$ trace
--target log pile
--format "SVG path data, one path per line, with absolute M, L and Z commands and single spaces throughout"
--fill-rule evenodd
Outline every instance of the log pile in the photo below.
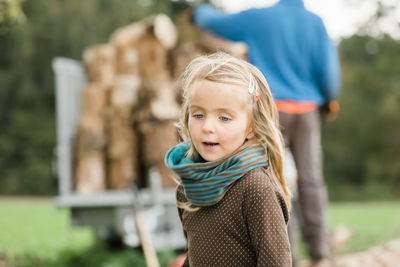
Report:
M 190 60 L 199 55 L 222 50 L 242 58 L 246 58 L 246 47 L 242 44 L 228 42 L 196 28 L 189 22 L 188 13 L 183 13 L 175 26 L 167 16 L 162 14 L 153 16 L 118 29 L 112 34 L 108 43 L 87 48 L 84 52 L 83 59 L 87 70 L 89 81 L 82 95 L 82 112 L 78 127 L 76 151 L 75 188 L 78 193 L 87 194 L 110 190 L 126 189 L 133 181 L 143 187 L 147 186 L 149 169 L 156 167 L 161 176 L 162 187 L 174 187 L 173 173 L 164 166 L 163 161 L 166 151 L 178 142 L 178 134 L 174 126 L 179 114 L 180 92 L 176 85 L 176 79 Z

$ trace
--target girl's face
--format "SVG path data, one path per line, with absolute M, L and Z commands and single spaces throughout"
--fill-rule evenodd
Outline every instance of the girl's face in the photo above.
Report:
M 242 146 L 246 139 L 252 138 L 254 134 L 252 130 L 249 126 L 249 118 L 246 105 L 247 91 L 238 86 L 202 80 L 195 83 L 190 101 L 188 126 L 192 141 L 197 152 L 207 161 L 214 161 L 230 154 Z

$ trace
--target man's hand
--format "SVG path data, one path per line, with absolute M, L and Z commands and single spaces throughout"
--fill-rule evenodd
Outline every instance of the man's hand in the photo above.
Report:
M 323 120 L 323 121 L 330 122 L 336 120 L 340 107 L 339 103 L 337 101 L 333 100 L 334 101 L 327 102 L 323 105 L 320 108 L 321 116 Z

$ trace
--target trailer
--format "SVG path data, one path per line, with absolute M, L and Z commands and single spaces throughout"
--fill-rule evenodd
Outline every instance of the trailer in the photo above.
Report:
M 88 226 L 92 228 L 98 238 L 108 243 L 118 240 L 131 247 L 138 247 L 140 243 L 135 217 L 139 205 L 151 237 L 155 250 L 178 249 L 184 248 L 186 242 L 178 215 L 175 200 L 175 193 L 173 188 L 162 188 L 160 176 L 157 169 L 149 169 L 149 187 L 140 189 L 136 192 L 130 188 L 123 190 L 109 190 L 99 193 L 87 195 L 78 194 L 74 189 L 74 148 L 77 132 L 77 126 L 80 115 L 81 105 L 81 94 L 87 82 L 87 75 L 83 64 L 79 61 L 67 58 L 58 57 L 53 60 L 52 65 L 55 77 L 57 144 L 55 151 L 56 159 L 55 159 L 58 181 L 58 194 L 55 201 L 57 207 L 70 209 L 72 226 Z

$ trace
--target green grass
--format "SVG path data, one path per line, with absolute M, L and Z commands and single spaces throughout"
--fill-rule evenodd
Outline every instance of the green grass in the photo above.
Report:
M 2 198 L 0 201 L 0 227 L 1 231 L 0 238 L 0 250 L 7 255 L 9 261 L 14 262 L 22 255 L 26 255 L 47 261 L 56 261 L 59 254 L 68 249 L 72 252 L 87 249 L 94 244 L 94 237 L 89 228 L 71 228 L 69 225 L 69 213 L 67 209 L 56 209 L 51 200 L 43 200 L 31 198 L 13 199 L 15 198 Z
M 110 251 L 96 244 L 95 237 L 90 228 L 78 228 L 69 226 L 69 211 L 65 209 L 57 209 L 52 200 L 41 200 L 30 198 L 0 198 L 0 267 L 2 255 L 6 257 L 11 266 L 22 267 L 34 267 L 38 266 L 62 267 L 73 266 L 86 267 L 110 267 L 145 266 L 145 261 L 140 251 L 135 249 L 128 249 L 117 251 Z M 329 206 L 329 219 L 331 227 L 338 225 L 345 225 L 353 231 L 354 235 L 346 246 L 345 251 L 357 251 L 366 249 L 391 239 L 400 238 L 400 201 L 394 202 L 335 203 Z M 161 265 L 166 266 L 168 262 L 177 255 L 172 251 L 159 253 Z
M 114 251 L 110 251 L 101 245 L 97 244 L 95 234 L 87 227 L 71 227 L 69 221 L 70 215 L 68 209 L 57 209 L 51 199 L 19 198 L 0 198 L 0 266 L 3 266 L 1 261 L 2 255 L 6 257 L 9 264 L 16 267 L 42 267 L 46 266 L 53 267 L 65 267 L 69 266 L 90 267 L 94 266 L 99 267 L 145 266 L 145 261 L 143 255 L 139 250 L 129 249 Z M 168 261 L 176 256 L 173 252 L 163 252 L 159 254 L 160 260 L 165 266 Z
M 338 225 L 344 225 L 353 231 L 353 236 L 349 241 L 344 250 L 348 252 L 353 251 L 360 251 L 390 240 L 400 238 L 400 201 L 394 202 L 374 202 L 352 203 L 338 203 L 330 205 L 329 212 L 329 219 L 331 227 Z
M 400 201 L 381 201 L 377 202 L 367 201 L 362 202 L 341 202 L 330 203 L 328 213 L 329 226 L 331 230 L 335 228 L 335 226 L 346 226 L 352 233 L 352 235 L 340 253 L 345 253 L 362 251 L 391 240 L 400 238 Z M 305 244 L 301 243 L 299 249 L 299 257 L 303 259 L 308 257 L 307 256 Z

